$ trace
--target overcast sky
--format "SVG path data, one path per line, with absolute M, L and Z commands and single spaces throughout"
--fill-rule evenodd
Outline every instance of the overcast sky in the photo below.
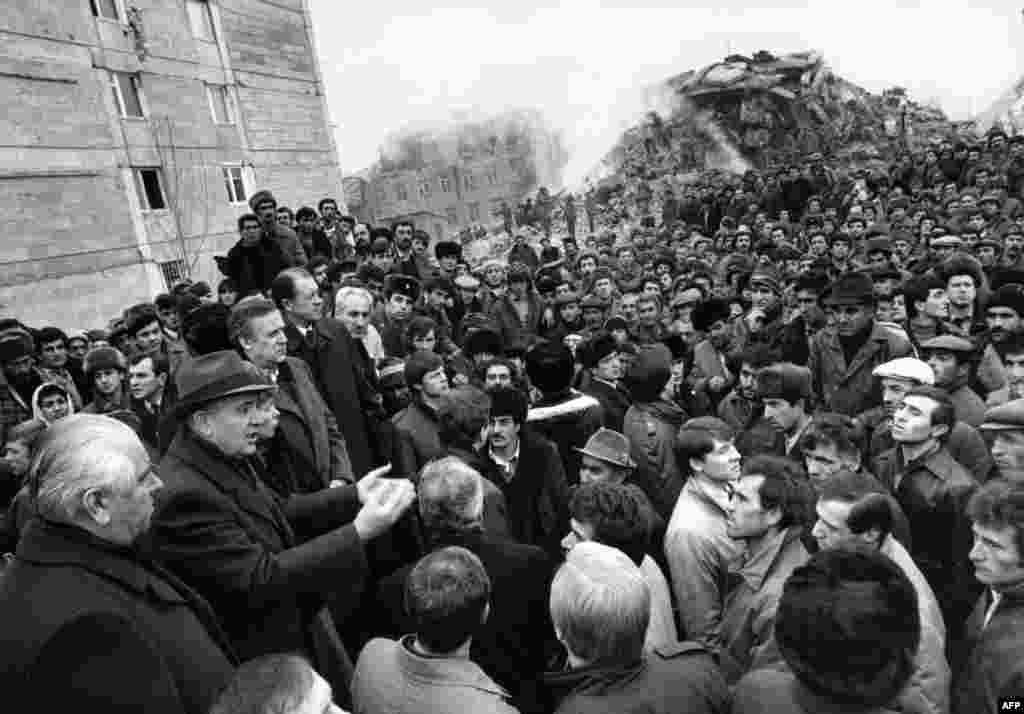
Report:
M 1020 3 L 1009 0 L 931 0 L 916 3 L 887 0 L 780 2 L 719 0 L 716 7 L 678 7 L 680 3 L 648 0 L 647 7 L 587 0 L 547 3 L 534 0 L 480 0 L 431 9 L 410 0 L 370 0 L 366 2 L 311 1 L 317 45 L 343 170 L 347 175 L 371 164 L 385 136 L 411 122 L 439 122 L 458 110 L 487 115 L 510 107 L 538 107 L 555 126 L 564 129 L 571 149 L 597 158 L 614 140 L 620 127 L 640 114 L 638 87 L 719 60 L 730 52 L 750 55 L 762 48 L 778 53 L 820 49 L 836 73 L 874 92 L 896 84 L 906 86 L 916 100 L 935 99 L 955 119 L 983 110 L 1024 73 L 1024 25 Z

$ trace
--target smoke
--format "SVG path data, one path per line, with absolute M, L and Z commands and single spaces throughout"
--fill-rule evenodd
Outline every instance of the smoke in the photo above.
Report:
M 583 119 L 574 126 L 567 139 L 570 155 L 560 186 L 571 191 L 581 191 L 587 182 L 596 183 L 614 173 L 617 165 L 623 160 L 624 145 L 629 143 L 629 136 L 655 116 L 663 123 L 693 123 L 713 149 L 707 156 L 707 167 L 742 173 L 749 169 L 750 165 L 714 120 L 711 112 L 699 109 L 664 81 L 650 86 L 618 92 L 607 105 L 592 108 Z
M 563 132 L 555 128 L 537 109 L 509 109 L 493 115 L 486 115 L 478 110 L 459 109 L 452 112 L 448 119 L 415 122 L 387 135 L 380 149 L 376 170 L 384 172 L 397 171 L 443 171 L 451 167 L 499 156 L 508 157 L 518 178 L 517 191 L 524 194 L 543 186 L 557 185 L 568 157 L 564 145 Z

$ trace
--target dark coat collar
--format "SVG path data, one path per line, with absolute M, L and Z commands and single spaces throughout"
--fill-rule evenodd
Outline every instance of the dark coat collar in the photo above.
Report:
M 181 428 L 168 450 L 167 458 L 177 458 L 226 495 L 240 508 L 250 515 L 257 517 L 269 524 L 277 531 L 286 547 L 290 547 L 295 537 L 280 508 L 276 508 L 271 490 L 259 483 L 258 467 L 249 459 L 232 461 L 217 452 L 215 448 L 204 443 L 186 428 Z

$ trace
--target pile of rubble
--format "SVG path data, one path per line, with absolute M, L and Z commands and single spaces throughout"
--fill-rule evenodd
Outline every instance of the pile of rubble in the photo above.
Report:
M 655 158 L 657 146 L 680 151 L 683 168 L 698 169 L 709 167 L 728 168 L 740 159 L 756 166 L 767 166 L 785 163 L 818 151 L 841 160 L 864 161 L 884 155 L 896 144 L 916 145 L 949 131 L 950 124 L 941 110 L 912 102 L 899 87 L 877 96 L 835 75 L 819 52 L 809 51 L 778 56 L 762 51 L 751 56 L 733 55 L 698 70 L 689 71 L 666 80 L 674 98 L 671 116 L 650 119 L 624 138 L 623 155 L 630 155 L 629 145 L 641 140 L 649 157 Z M 739 156 L 722 156 L 725 149 L 734 150 Z

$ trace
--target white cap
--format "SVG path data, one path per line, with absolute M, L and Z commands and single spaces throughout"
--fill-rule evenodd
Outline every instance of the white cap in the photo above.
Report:
M 922 360 L 910 357 L 905 357 L 892 360 L 876 367 L 873 371 L 873 375 L 882 378 L 887 378 L 911 380 L 923 385 L 933 386 L 935 380 L 934 373 L 929 365 Z

